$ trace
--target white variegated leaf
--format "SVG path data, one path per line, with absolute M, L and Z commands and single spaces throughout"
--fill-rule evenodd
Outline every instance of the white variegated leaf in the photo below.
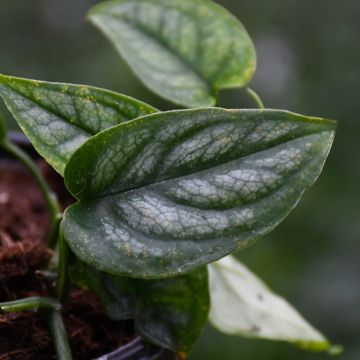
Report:
M 312 326 L 284 299 L 270 290 L 261 280 L 242 264 L 233 257 L 229 256 L 209 266 L 211 299 L 212 305 L 210 313 L 210 321 L 215 328 L 226 334 L 237 335 L 245 337 L 284 341 L 293 343 L 303 348 L 314 351 L 325 351 L 329 349 L 329 342 L 323 335 Z

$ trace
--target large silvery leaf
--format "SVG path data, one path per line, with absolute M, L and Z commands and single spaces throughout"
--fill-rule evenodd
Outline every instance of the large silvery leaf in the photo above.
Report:
M 229 256 L 219 261 L 209 265 L 209 270 L 211 301 L 210 321 L 215 328 L 227 334 L 255 338 L 286 341 L 306 349 L 316 351 L 324 351 L 329 349 L 329 343 L 325 337 L 314 328 L 284 299 L 272 292 L 261 280 L 242 264 L 233 257 Z
M 331 121 L 306 117 L 283 111 L 269 110 L 245 110 L 200 109 L 165 112 L 151 115 L 119 125 L 94 136 L 75 152 L 65 171 L 65 182 L 71 193 L 79 199 L 78 203 L 68 208 L 64 216 L 65 237 L 78 257 L 104 271 L 136 277 L 155 278 L 185 273 L 250 245 L 253 241 L 271 230 L 282 221 L 320 174 L 334 138 L 335 123 Z
M 141 102 L 126 96 L 102 89 L 86 86 L 44 82 L 0 75 L 0 95 L 4 100 L 8 108 L 22 129 L 29 138 L 38 152 L 62 175 L 67 162 L 75 150 L 80 146 L 91 136 L 103 130 L 138 117 L 156 112 L 154 108 Z
M 144 280 L 110 275 L 78 261 L 76 265 L 71 271 L 72 281 L 78 285 L 85 287 L 97 293 L 104 305 L 108 316 L 114 320 L 134 319 L 137 332 L 152 343 L 168 348 L 178 353 L 188 354 L 207 322 L 209 308 L 208 275 L 206 267 L 183 276 L 159 280 Z
M 107 36 L 141 80 L 152 90 L 163 97 L 176 103 L 189 107 L 215 106 L 217 92 L 222 89 L 244 86 L 250 81 L 255 70 L 256 57 L 253 45 L 246 31 L 240 22 L 222 7 L 211 1 L 207 0 L 115 0 L 102 3 L 94 7 L 89 16 L 93 23 Z

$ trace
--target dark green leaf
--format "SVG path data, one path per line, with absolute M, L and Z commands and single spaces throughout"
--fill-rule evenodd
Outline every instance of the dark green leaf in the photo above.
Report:
M 109 317 L 114 320 L 122 320 L 131 318 L 135 320 L 137 332 L 152 343 L 168 348 L 176 352 L 183 352 L 187 354 L 195 343 L 207 321 L 209 308 L 208 277 L 206 267 L 195 272 L 182 276 L 160 280 L 142 280 L 116 276 L 101 272 L 92 267 L 78 261 L 71 271 L 72 281 L 97 293 L 104 304 Z
M 29 138 L 39 153 L 62 175 L 66 164 L 73 152 L 91 136 L 103 130 L 138 117 L 156 112 L 156 110 L 148 105 L 126 96 L 102 89 L 86 86 L 43 82 L 0 75 L 0 95 L 24 132 Z
M 334 138 L 335 123 L 331 121 L 306 117 L 283 111 L 271 110 L 244 110 L 201 109 L 159 113 L 134 120 L 112 128 L 94 136 L 73 155 L 65 171 L 65 179 L 68 189 L 81 201 L 67 209 L 64 218 L 65 237 L 78 257 L 104 271 L 133 277 L 160 278 L 188 272 L 247 246 L 256 239 L 270 231 L 282 221 L 320 174 Z
M 250 81 L 255 70 L 256 58 L 254 47 L 246 31 L 240 22 L 222 7 L 211 1 L 207 0 L 115 0 L 99 4 L 89 14 L 91 20 L 112 42 L 145 85 L 166 99 L 188 107 L 215 106 L 217 92 L 222 89 L 244 86 Z
M 134 318 L 134 313 L 136 297 L 134 294 L 134 285 L 137 280 L 131 281 L 131 278 L 121 277 L 102 272 L 93 267 L 86 264 L 77 259 L 71 267 L 69 272 L 72 283 L 83 288 L 87 288 L 98 295 L 105 307 L 108 317 L 114 320 L 122 320 Z

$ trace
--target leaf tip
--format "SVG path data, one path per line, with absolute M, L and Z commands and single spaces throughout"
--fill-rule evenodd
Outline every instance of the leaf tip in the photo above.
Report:
M 328 354 L 331 356 L 336 357 L 340 355 L 344 352 L 344 347 L 341 345 L 338 344 L 330 346 L 328 350 Z
M 295 343 L 296 346 L 303 350 L 313 352 L 325 352 L 334 357 L 341 355 L 343 353 L 344 349 L 342 345 L 332 345 L 325 337 L 323 341 L 319 341 L 299 342 Z
M 187 353 L 183 351 L 179 352 L 177 355 L 179 360 L 186 360 L 187 358 Z
M 325 118 L 314 117 L 310 117 L 309 120 L 313 122 L 316 122 L 325 126 L 330 130 L 336 131 L 338 123 L 336 120 Z
M 89 21 L 89 22 L 93 23 L 93 19 L 95 16 L 94 12 L 94 8 L 91 9 L 87 12 L 85 16 L 85 20 Z
M 325 121 L 329 128 L 330 128 L 335 131 L 336 131 L 336 130 L 338 126 L 338 122 L 336 120 L 328 119 L 323 119 L 324 123 Z
M 92 23 L 93 19 L 95 19 L 97 15 L 101 14 L 101 10 L 107 5 L 108 5 L 108 1 L 101 3 L 99 3 L 95 5 L 91 8 L 90 9 L 86 14 L 86 19 L 90 20 Z

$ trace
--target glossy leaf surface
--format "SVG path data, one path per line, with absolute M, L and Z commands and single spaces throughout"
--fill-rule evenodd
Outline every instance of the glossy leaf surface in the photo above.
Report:
M 65 237 L 78 257 L 104 271 L 133 277 L 158 278 L 185 273 L 250 245 L 253 241 L 271 230 L 282 221 L 299 200 L 304 191 L 312 185 L 320 173 L 331 146 L 335 131 L 335 122 L 305 117 L 287 112 L 272 110 L 244 110 L 200 109 L 165 112 L 143 117 L 112 128 L 93 137 L 74 154 L 65 170 L 65 180 L 69 191 L 81 201 L 67 209 L 64 218 Z
M 208 276 L 207 269 L 204 268 L 183 276 L 159 280 L 144 280 L 115 276 L 99 271 L 94 268 L 78 261 L 76 265 L 71 271 L 72 281 L 80 286 L 85 287 L 97 293 L 104 305 L 108 316 L 114 320 L 134 319 L 137 332 L 146 339 L 155 344 L 172 350 L 176 352 L 188 353 L 196 341 L 207 322 L 209 309 Z
M 156 112 L 156 110 L 148 105 L 126 96 L 102 89 L 86 86 L 44 82 L 0 75 L 0 94 L 3 98 L 8 108 L 36 149 L 61 175 L 67 162 L 75 150 L 80 146 L 91 136 L 103 130 L 138 117 Z
M 255 70 L 256 57 L 253 45 L 246 31 L 240 22 L 223 8 L 212 1 L 204 0 L 116 0 L 98 4 L 89 14 L 91 20 L 111 41 L 137 75 L 149 88 L 170 101 L 189 107 L 215 106 L 217 92 L 222 89 L 244 86 L 250 81 Z
M 211 301 L 210 321 L 215 328 L 224 333 L 246 337 L 286 341 L 306 349 L 314 351 L 325 351 L 329 349 L 329 343 L 326 338 L 309 324 L 286 300 L 272 292 L 261 280 L 242 264 L 233 257 L 229 256 L 219 261 L 209 265 Z

